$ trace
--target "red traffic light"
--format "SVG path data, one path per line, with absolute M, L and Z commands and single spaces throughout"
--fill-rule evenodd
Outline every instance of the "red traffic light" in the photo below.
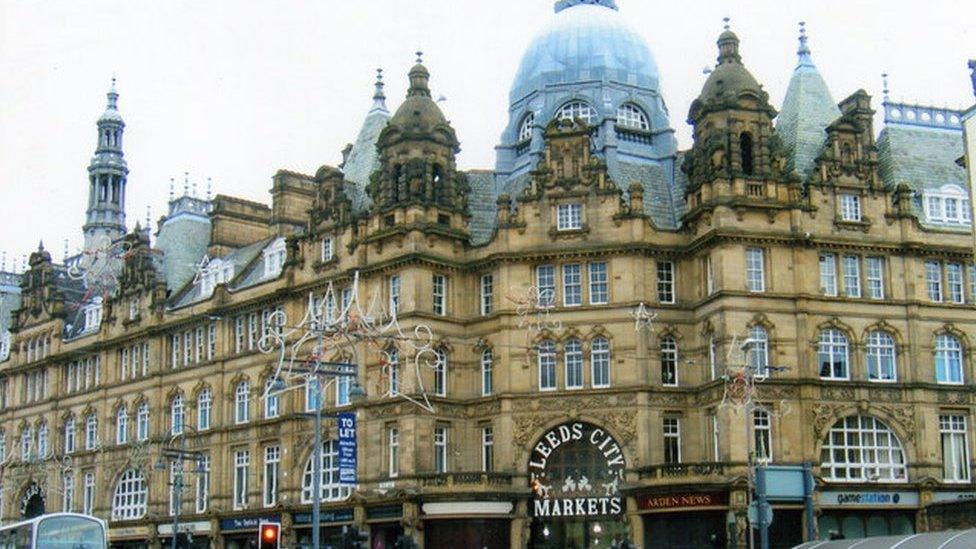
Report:
M 262 522 L 259 526 L 259 545 L 260 549 L 278 549 L 280 538 L 280 523 Z

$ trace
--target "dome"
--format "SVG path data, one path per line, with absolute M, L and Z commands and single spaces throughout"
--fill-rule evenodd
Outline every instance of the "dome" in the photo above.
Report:
M 656 90 L 659 84 L 659 73 L 653 55 L 644 40 L 626 24 L 611 1 L 603 0 L 591 3 L 564 2 L 556 6 L 557 12 L 549 24 L 536 35 L 523 56 L 510 93 L 511 103 L 516 102 L 534 91 L 543 89 L 546 85 L 604 79 L 617 81 Z

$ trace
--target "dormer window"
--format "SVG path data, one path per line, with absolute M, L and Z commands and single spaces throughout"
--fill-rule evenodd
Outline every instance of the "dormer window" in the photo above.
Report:
M 83 310 L 84 318 L 84 332 L 94 331 L 98 329 L 100 325 L 102 316 L 102 301 L 101 297 L 95 297 L 90 304 L 86 305 Z
M 331 236 L 327 236 L 322 239 L 321 259 L 323 263 L 331 261 L 334 257 L 334 241 Z
M 617 125 L 624 128 L 649 131 L 650 127 L 649 121 L 644 111 L 632 103 L 627 103 L 620 106 L 617 111 Z
M 264 264 L 265 268 L 264 275 L 267 278 L 274 277 L 281 273 L 285 260 L 286 254 L 284 238 L 279 238 L 264 250 Z
M 211 295 L 215 289 L 216 285 L 230 282 L 234 275 L 234 267 L 232 263 L 225 263 L 217 258 L 209 262 L 202 272 L 200 290 L 201 288 L 201 297 L 207 297 Z
M 860 222 L 862 219 L 860 199 L 859 195 L 849 194 L 841 194 L 839 197 L 840 202 L 839 203 L 841 219 L 848 222 Z
M 129 302 L 129 320 L 135 320 L 139 315 L 139 302 L 138 298 L 132 298 Z
M 582 205 L 578 203 L 571 203 L 569 204 L 561 204 L 557 206 L 557 230 L 561 231 L 576 230 L 582 229 Z
M 534 125 L 535 123 L 535 116 L 533 112 L 530 112 L 524 116 L 520 125 L 518 136 L 518 142 L 526 141 L 531 139 Z
M 556 111 L 556 118 L 561 120 L 566 119 L 572 120 L 578 118 L 583 120 L 587 125 L 591 125 L 596 121 L 597 115 L 595 109 L 585 102 L 579 101 L 574 101 L 565 104 Z
M 927 222 L 950 225 L 968 225 L 972 223 L 969 197 L 962 188 L 956 185 L 946 185 L 938 189 L 923 192 L 923 202 Z

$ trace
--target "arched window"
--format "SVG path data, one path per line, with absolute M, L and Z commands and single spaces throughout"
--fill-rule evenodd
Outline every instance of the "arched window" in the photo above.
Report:
M 37 443 L 37 452 L 39 458 L 44 459 L 49 454 L 49 432 L 47 422 L 43 422 L 38 426 Z
M 127 433 L 128 413 L 125 406 L 120 406 L 117 411 L 116 416 L 116 444 L 121 445 L 126 444 L 128 435 Z
M 321 501 L 339 501 L 347 498 L 351 492 L 351 487 L 339 485 L 338 443 L 332 440 L 323 442 L 321 456 L 320 495 Z M 307 461 L 302 480 L 302 490 L 301 499 L 302 503 L 311 503 L 313 496 L 313 454 Z
M 833 425 L 824 441 L 821 454 L 821 474 L 825 479 L 844 482 L 883 481 L 907 482 L 907 473 L 905 455 L 902 445 L 888 426 L 871 416 L 859 415 L 844 418 Z
M 886 331 L 871 331 L 867 338 L 866 352 L 868 379 L 874 381 L 893 381 L 897 380 L 895 340 Z
M 567 389 L 583 388 L 583 359 L 582 346 L 580 340 L 572 339 L 565 344 L 564 351 L 565 385 Z
M 764 327 L 757 325 L 749 329 L 749 336 L 750 344 L 747 350 L 750 364 L 756 376 L 763 377 L 767 376 L 769 363 L 768 334 Z
M 435 394 L 439 396 L 446 396 L 447 380 L 448 358 L 446 350 L 442 348 L 435 349 L 436 359 L 434 367 L 434 384 L 433 389 Z
M 274 381 L 274 377 L 270 377 L 265 381 L 264 414 L 264 418 L 269 419 L 278 417 L 280 411 L 279 408 L 280 402 L 278 394 L 270 392 Z
M 249 382 L 245 380 L 238 383 L 235 392 L 235 424 L 241 424 L 249 421 L 249 403 L 250 389 Z
M 97 432 L 98 434 L 97 415 L 93 412 L 86 417 L 85 440 L 85 450 L 95 450 L 98 444 Z
M 819 338 L 818 353 L 820 368 L 820 377 L 826 379 L 836 379 L 845 380 L 849 379 L 848 358 L 848 339 L 839 329 L 828 329 L 822 331 Z
M 664 385 L 674 386 L 678 384 L 678 372 L 677 368 L 678 362 L 678 348 L 675 339 L 669 335 L 661 339 L 660 357 L 661 367 L 661 378 Z
M 754 149 L 752 136 L 747 132 L 742 132 L 740 135 L 740 146 L 742 170 L 745 175 L 752 175 L 754 172 Z
M 538 346 L 539 390 L 556 390 L 556 370 L 555 359 L 556 361 L 555 345 L 552 341 L 544 340 Z
M 587 125 L 591 125 L 596 121 L 597 115 L 596 111 L 587 103 L 580 101 L 572 101 L 561 106 L 556 113 L 556 118 L 561 120 L 566 119 L 574 119 L 578 118 L 583 120 Z
M 33 440 L 34 432 L 32 427 L 28 426 L 21 431 L 21 456 L 22 460 L 26 461 L 31 460 L 33 448 Z
M 395 347 L 392 347 L 385 352 L 386 368 L 389 381 L 389 387 L 388 392 L 391 397 L 400 393 L 400 388 L 399 350 Z
M 185 403 L 183 395 L 175 395 L 171 402 L 171 435 L 177 435 L 183 433 L 185 421 Z
M 533 127 L 535 123 L 535 114 L 531 111 L 523 117 L 519 129 L 517 142 L 528 141 L 532 137 Z
M 137 412 L 137 440 L 142 441 L 149 439 L 150 429 L 150 416 L 148 403 L 144 402 L 139 405 Z
M 197 401 L 197 430 L 205 430 L 210 428 L 211 424 L 211 413 L 213 397 L 212 396 L 212 392 L 210 388 L 205 388 L 199 393 Z
M 610 348 L 608 340 L 603 337 L 596 337 L 591 344 L 591 377 L 593 387 L 610 387 Z
M 935 356 L 936 377 L 938 383 L 959 384 L 963 384 L 963 363 L 962 344 L 957 338 L 949 334 L 941 334 L 936 337 Z
M 493 362 L 493 352 L 491 349 L 487 349 L 482 352 L 481 361 L 482 395 L 484 396 L 491 395 L 493 391 L 493 380 L 492 376 Z
M 76 426 L 75 419 L 73 416 L 65 419 L 64 432 L 64 452 L 68 454 L 75 452 L 76 434 Z
M 132 520 L 144 517 L 147 511 L 148 488 L 144 477 L 141 472 L 134 469 L 127 469 L 118 481 L 115 488 L 112 507 L 112 520 Z
M 617 113 L 617 125 L 622 127 L 646 131 L 650 130 L 650 125 L 647 117 L 643 110 L 631 103 L 625 103 L 618 108 Z

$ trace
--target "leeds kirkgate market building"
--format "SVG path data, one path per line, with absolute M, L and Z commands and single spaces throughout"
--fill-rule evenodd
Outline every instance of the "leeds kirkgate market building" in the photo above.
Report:
M 521 58 L 494 170 L 458 170 L 459 139 L 430 93 L 430 73 L 420 59 L 409 72 L 408 94 L 391 115 L 380 79 L 361 130 L 338 167 L 322 166 L 312 175 L 280 170 L 272 179 L 270 206 L 225 195 L 175 194 L 155 232 L 125 222 L 124 124 L 114 84 L 98 126 L 98 143 L 90 167 L 84 253 L 58 262 L 41 245 L 23 270 L 2 274 L 5 332 L 0 365 L 2 520 L 66 509 L 108 519 L 111 547 L 153 547 L 170 542 L 176 510 L 182 532 L 192 532 L 193 547 L 250 547 L 261 520 L 281 521 L 284 546 L 300 546 L 311 541 L 315 389 L 324 394 L 320 485 L 322 544 L 341 541 L 344 526 L 369 535 L 371 548 L 391 547 L 403 535 L 426 547 L 585 547 L 629 540 L 642 547 L 744 546 L 749 535 L 750 465 L 813 466 L 813 514 L 805 515 L 803 498 L 771 496 L 773 546 L 800 543 L 809 531 L 851 537 L 930 530 L 939 504 L 974 497 L 971 467 L 976 285 L 960 111 L 875 100 L 860 89 L 835 102 L 801 31 L 798 58 L 784 101 L 775 107 L 749 70 L 737 35 L 727 27 L 718 37 L 718 60 L 687 112 L 694 144 L 678 151 L 653 55 L 612 0 L 563 0 Z M 341 484 L 339 411 L 356 418 L 356 484 Z M 876 135 L 873 116 L 880 107 L 885 125 Z

